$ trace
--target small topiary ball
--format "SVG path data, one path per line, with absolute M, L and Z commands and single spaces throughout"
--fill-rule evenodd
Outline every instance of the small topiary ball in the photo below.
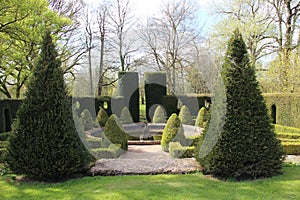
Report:
M 163 131 L 161 143 L 162 149 L 163 151 L 168 152 L 169 150 L 169 144 L 173 139 L 176 135 L 181 124 L 180 120 L 176 114 L 175 113 L 171 115 L 167 122 L 165 127 Z
M 121 144 L 121 147 L 122 149 L 127 151 L 128 149 L 127 135 L 124 131 L 121 124 L 120 124 L 119 120 L 116 115 L 112 114 L 108 119 L 104 129 L 105 139 L 105 140 L 109 141 L 114 144 Z
M 94 121 L 88 109 L 87 109 L 83 110 L 83 111 L 80 116 L 80 118 L 85 130 L 89 130 L 93 128 L 94 126 Z
M 108 115 L 104 108 L 100 107 L 100 109 L 97 115 L 97 120 L 102 128 L 103 127 L 104 127 L 108 119 Z
M 181 107 L 181 109 L 178 116 L 181 121 L 182 124 L 192 125 L 193 123 L 193 119 L 190 112 L 189 108 L 185 105 Z
M 133 120 L 129 110 L 127 107 L 124 107 L 121 112 L 120 116 L 120 120 L 121 124 L 129 124 L 133 123 Z
M 155 123 L 165 123 L 166 113 L 164 108 L 160 105 L 155 109 L 152 122 Z
M 204 107 L 203 107 L 199 110 L 196 120 L 195 125 L 196 127 L 205 128 L 206 125 L 208 120 L 208 110 Z

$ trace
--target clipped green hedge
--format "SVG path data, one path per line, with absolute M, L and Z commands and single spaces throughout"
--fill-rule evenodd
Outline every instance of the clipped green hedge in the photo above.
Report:
M 300 128 L 300 114 L 299 116 L 300 110 L 300 94 L 293 94 L 273 93 L 266 93 L 264 94 L 263 95 L 264 99 L 267 105 L 270 116 L 272 116 L 272 106 L 276 106 L 276 120 L 275 118 L 276 124 L 277 124 L 294 127 L 296 127 Z
M 283 142 L 281 143 L 286 154 L 291 155 L 300 155 L 300 142 Z
M 168 120 L 165 127 L 164 128 L 161 141 L 162 150 L 166 152 L 170 151 L 169 150 L 169 144 L 176 136 L 180 127 L 181 123 L 177 115 L 176 114 L 172 114 L 170 118 Z
M 107 148 L 100 148 L 92 149 L 91 151 L 92 153 L 97 159 L 102 158 L 117 158 L 121 156 L 124 152 L 122 149 L 120 144 L 112 144 Z
M 87 138 L 86 141 L 88 145 L 88 146 L 90 149 L 101 148 L 103 147 L 102 140 L 101 138 Z
M 96 118 L 98 122 L 101 127 L 104 127 L 108 119 L 108 115 L 104 108 L 100 107 L 100 109 L 98 113 Z
M 169 151 L 172 158 L 192 158 L 193 156 L 195 147 L 193 146 L 183 146 L 178 142 L 170 142 L 169 145 Z
M 182 124 L 185 124 L 190 125 L 194 124 L 193 119 L 193 118 L 189 109 L 185 104 L 184 106 L 182 106 L 178 116 L 181 121 Z
M 90 112 L 88 109 L 86 109 L 81 113 L 80 118 L 80 119 L 84 127 L 84 130 L 89 130 L 93 128 L 94 126 L 94 121 Z
M 300 141 L 300 134 L 290 133 L 277 133 L 277 136 L 280 140 L 285 139 L 295 139 Z
M 275 132 L 278 133 L 296 133 L 300 134 L 300 128 L 285 126 L 276 124 L 274 127 L 275 127 Z

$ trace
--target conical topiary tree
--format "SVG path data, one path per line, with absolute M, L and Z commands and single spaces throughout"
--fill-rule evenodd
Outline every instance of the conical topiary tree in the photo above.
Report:
M 80 118 L 85 130 L 89 130 L 93 128 L 94 126 L 94 121 L 89 110 L 88 109 L 84 109 L 81 114 L 80 117 Z
M 207 109 L 204 107 L 202 107 L 199 111 L 197 117 L 196 116 L 195 126 L 197 127 L 204 128 L 208 120 L 208 109 Z
M 163 131 L 161 143 L 162 149 L 163 151 L 168 152 L 169 150 L 169 144 L 174 138 L 178 132 L 179 128 L 181 124 L 180 120 L 176 114 L 172 114 L 169 118 Z
M 155 109 L 152 122 L 155 123 L 165 123 L 166 119 L 165 120 L 166 116 L 165 111 L 163 107 L 160 104 L 159 107 L 158 105 L 156 109 Z
M 108 115 L 104 108 L 100 107 L 100 109 L 97 115 L 97 120 L 101 127 L 104 127 L 108 119 Z
M 124 131 L 121 124 L 120 124 L 119 120 L 116 115 L 112 114 L 108 119 L 104 129 L 104 134 L 107 140 L 112 143 L 115 144 L 121 144 L 121 148 L 126 151 L 128 150 L 128 146 L 127 135 Z
M 121 124 L 128 124 L 133 123 L 133 120 L 129 110 L 127 107 L 124 107 L 121 112 L 120 116 L 120 120 Z
M 225 179 L 231 178 L 239 180 L 263 178 L 279 174 L 281 172 L 283 156 L 283 150 L 280 143 L 277 139 L 267 113 L 267 109 L 256 79 L 255 72 L 249 61 L 247 54 L 247 49 L 241 35 L 237 29 L 229 41 L 224 64 L 223 63 L 222 75 L 225 86 L 227 100 L 225 121 L 224 126 L 220 133 L 220 137 L 211 151 L 203 158 L 199 159 L 204 172 Z
M 190 112 L 189 108 L 185 105 L 181 107 L 180 111 L 178 116 L 181 121 L 182 124 L 192 125 L 193 123 L 193 119 Z
M 38 62 L 34 68 L 32 77 L 27 87 L 27 91 L 23 102 L 18 111 L 16 120 L 13 127 L 12 136 L 9 140 L 8 152 L 6 160 L 11 170 L 17 174 L 24 174 L 28 177 L 38 180 L 47 181 L 55 181 L 67 178 L 73 175 L 86 170 L 91 159 L 90 155 L 82 143 L 76 130 L 72 115 L 72 105 L 71 98 L 67 96 L 66 87 L 64 81 L 62 69 L 60 67 L 61 63 L 57 58 L 57 54 L 50 33 L 46 33 L 44 37 Z

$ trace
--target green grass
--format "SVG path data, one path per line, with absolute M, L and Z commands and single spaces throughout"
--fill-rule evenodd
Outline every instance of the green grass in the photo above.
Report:
M 256 199 L 272 200 L 276 199 L 300 199 L 300 166 L 284 166 L 284 174 L 273 178 L 261 180 L 245 182 L 223 182 L 206 177 L 201 174 L 177 175 L 127 176 L 101 177 L 87 177 L 69 181 L 62 183 L 48 184 L 35 182 L 29 183 L 17 183 L 9 176 L 0 177 L 0 189 L 1 187 L 0 199 L 10 200 L 11 199 L 66 199 L 64 200 L 83 199 L 93 200 L 100 199 L 120 199 L 124 200 L 145 199 L 184 199 L 188 200 L 193 199 L 236 199 L 240 200 L 247 199 L 251 200 Z

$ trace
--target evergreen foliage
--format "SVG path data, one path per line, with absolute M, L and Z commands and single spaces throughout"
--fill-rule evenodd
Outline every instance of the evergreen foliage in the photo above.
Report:
M 104 108 L 100 107 L 100 109 L 97 115 L 97 120 L 102 128 L 103 127 L 104 127 L 108 119 L 108 115 Z
M 189 109 L 185 104 L 184 106 L 182 106 L 178 116 L 181 121 L 182 124 L 192 125 L 193 123 L 193 119 L 191 115 L 191 113 Z
M 84 130 L 89 130 L 93 128 L 94 126 L 94 122 L 90 112 L 88 109 L 84 109 L 80 116 L 81 121 L 84 127 Z
M 172 114 L 169 118 L 163 131 L 161 143 L 162 149 L 163 151 L 168 152 L 169 150 L 169 143 L 173 140 L 177 133 L 181 124 L 181 123 L 177 115 L 176 114 Z
M 61 63 L 57 58 L 57 54 L 50 33 L 46 33 L 42 44 L 40 57 L 38 62 L 34 68 L 32 77 L 28 85 L 25 98 L 17 113 L 17 118 L 13 126 L 12 136 L 9 139 L 8 154 L 6 160 L 14 174 L 24 174 L 33 179 L 45 181 L 55 181 L 68 178 L 78 173 L 85 172 L 91 159 L 91 157 L 81 141 L 76 130 L 72 115 L 72 105 L 71 100 L 67 95 L 63 76 L 63 72 L 60 67 Z
M 120 116 L 120 120 L 121 124 L 128 124 L 133 123 L 133 120 L 129 110 L 127 107 L 124 107 L 121 112 Z
M 255 179 L 274 176 L 281 172 L 283 156 L 284 154 L 279 140 L 277 139 L 267 113 L 267 109 L 257 82 L 254 70 L 249 61 L 247 54 L 247 49 L 241 35 L 237 29 L 229 41 L 224 64 L 223 63 L 222 74 L 224 81 L 227 99 L 226 112 L 226 116 L 224 126 L 220 133 L 220 136 L 216 144 L 210 152 L 204 157 L 198 159 L 203 168 L 204 173 L 213 175 L 220 178 L 227 179 L 232 178 L 238 180 L 244 180 Z
M 196 119 L 195 124 L 196 127 L 205 128 L 206 125 L 208 120 L 208 110 L 204 107 L 202 107 L 199 111 Z
M 156 109 L 155 109 L 152 122 L 155 123 L 165 123 L 166 115 L 166 113 L 164 109 L 160 104 L 159 107 L 158 105 Z
M 109 117 L 104 129 L 104 133 L 106 138 L 104 138 L 105 144 L 108 140 L 110 142 L 108 143 L 119 144 L 120 144 L 122 149 L 127 151 L 128 149 L 127 135 L 124 131 L 121 124 L 120 124 L 119 120 L 116 115 L 115 116 L 114 114 Z M 108 144 L 107 146 L 109 146 Z

